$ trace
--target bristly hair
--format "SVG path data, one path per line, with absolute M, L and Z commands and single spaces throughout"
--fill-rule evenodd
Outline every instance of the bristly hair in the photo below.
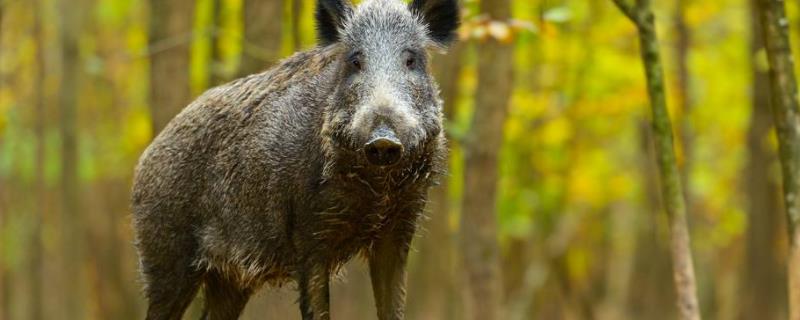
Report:
M 416 14 L 427 24 L 430 38 L 440 45 L 446 46 L 456 39 L 456 30 L 459 26 L 460 22 L 460 12 L 457 0 L 414 0 L 409 4 L 409 9 Z
M 339 41 L 340 35 L 339 30 L 347 16 L 351 13 L 352 8 L 348 0 L 318 0 L 315 14 L 318 39 L 320 45 L 325 46 Z

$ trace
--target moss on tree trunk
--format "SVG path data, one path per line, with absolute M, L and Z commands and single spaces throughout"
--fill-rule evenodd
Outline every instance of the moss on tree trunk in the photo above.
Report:
M 786 15 L 784 2 L 779 0 L 759 0 L 758 5 L 764 40 L 770 67 L 771 101 L 775 126 L 777 132 L 779 145 L 779 158 L 781 163 L 783 186 L 783 198 L 788 221 L 788 228 L 790 244 L 789 248 L 788 269 L 789 309 L 790 319 L 800 319 L 800 231 L 797 226 L 800 221 L 800 200 L 797 195 L 800 190 L 800 104 L 798 100 L 797 84 L 794 72 L 794 66 L 789 39 L 788 19 Z
M 640 49 L 647 81 L 647 88 L 651 103 L 653 136 L 659 172 L 661 191 L 670 226 L 670 239 L 674 281 L 677 295 L 677 307 L 681 319 L 700 319 L 700 312 L 697 300 L 694 270 L 690 244 L 690 238 L 686 218 L 686 206 L 681 181 L 681 175 L 677 165 L 674 148 L 672 127 L 666 103 L 664 79 L 655 24 L 655 19 L 648 0 L 637 0 L 635 6 L 622 0 L 613 0 L 619 8 L 637 27 L 640 45 Z

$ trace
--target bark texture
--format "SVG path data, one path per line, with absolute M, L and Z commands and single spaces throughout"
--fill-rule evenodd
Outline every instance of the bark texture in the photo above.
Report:
M 700 319 L 700 312 L 697 300 L 695 279 L 688 228 L 686 220 L 686 209 L 680 174 L 678 168 L 674 149 L 672 127 L 666 104 L 664 79 L 655 24 L 655 19 L 648 0 L 639 0 L 633 5 L 622 0 L 613 0 L 619 9 L 636 25 L 639 37 L 640 49 L 646 77 L 652 112 L 652 124 L 657 162 L 659 170 L 662 198 L 668 217 L 670 228 L 670 243 L 673 268 L 673 278 L 676 286 L 678 314 L 681 319 Z
M 789 318 L 795 320 L 800 318 L 800 233 L 798 227 L 800 220 L 800 173 L 800 104 L 798 100 L 798 94 L 793 61 L 789 39 L 788 19 L 786 15 L 784 2 L 779 0 L 758 0 L 758 6 L 764 41 L 770 66 L 771 103 L 776 131 L 778 136 L 779 148 L 779 158 L 781 163 L 783 186 L 783 199 L 788 221 L 789 243 L 788 271 L 789 307 Z
M 280 58 L 282 27 L 282 19 L 278 18 L 282 16 L 284 1 L 245 0 L 243 9 L 244 19 L 244 24 L 243 53 L 241 59 L 240 72 L 240 76 L 244 76 L 262 71 L 276 62 Z
M 768 139 L 772 129 L 772 122 L 770 110 L 770 95 L 769 76 L 766 69 L 759 66 L 756 58 L 760 51 L 764 49 L 762 31 L 757 15 L 756 0 L 750 0 L 752 11 L 750 52 L 752 71 L 752 82 L 751 95 L 752 111 L 750 127 L 747 136 L 747 145 L 749 157 L 745 170 L 743 190 L 748 196 L 748 227 L 746 233 L 746 259 L 744 265 L 742 287 L 740 291 L 740 319 L 778 319 L 785 309 L 786 293 L 784 287 L 786 273 L 781 264 L 780 254 L 774 249 L 783 238 L 781 214 L 778 206 L 780 199 L 778 182 L 771 168 L 777 163 L 777 157 Z
M 153 136 L 157 135 L 172 118 L 190 102 L 190 86 L 189 82 L 190 62 L 190 48 L 194 8 L 194 1 L 190 0 L 150 0 L 149 44 L 151 57 L 150 62 L 150 102 Z
M 468 284 L 472 300 L 474 319 L 501 319 L 502 281 L 497 234 L 496 196 L 498 176 L 498 153 L 503 141 L 503 130 L 508 111 L 507 107 L 513 89 L 513 47 L 490 40 L 478 46 L 478 82 L 475 109 L 472 120 L 471 135 L 465 145 L 465 173 L 463 203 L 461 243 Z M 481 12 L 496 20 L 504 20 L 510 18 L 510 4 L 508 0 L 485 0 L 480 3 Z

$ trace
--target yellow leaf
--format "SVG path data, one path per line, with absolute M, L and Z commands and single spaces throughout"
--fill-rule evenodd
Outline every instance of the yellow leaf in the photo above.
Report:
M 572 128 L 570 123 L 566 118 L 561 117 L 547 123 L 542 129 L 542 133 L 540 138 L 543 143 L 550 145 L 560 145 L 566 142 L 570 137 L 572 133 Z
M 509 24 L 512 29 L 516 31 L 526 31 L 534 33 L 538 32 L 538 30 L 536 26 L 533 22 L 525 20 L 514 19 L 510 19 L 512 20 L 509 20 Z
M 501 42 L 505 43 L 509 43 L 513 41 L 513 35 L 511 30 L 507 24 L 502 22 L 496 21 L 491 21 L 488 25 L 487 29 L 489 34 L 495 39 Z
M 483 26 L 478 25 L 473 28 L 471 35 L 472 38 L 480 40 L 484 40 L 487 38 L 488 34 L 487 29 Z

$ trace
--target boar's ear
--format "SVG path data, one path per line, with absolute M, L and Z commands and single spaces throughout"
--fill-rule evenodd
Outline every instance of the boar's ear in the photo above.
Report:
M 343 24 L 345 19 L 350 13 L 352 8 L 348 0 L 318 0 L 315 16 L 316 17 L 317 31 L 320 44 L 327 45 L 337 42 L 340 38 L 339 29 Z
M 456 39 L 456 30 L 460 23 L 459 5 L 457 0 L 414 0 L 409 4 L 409 9 L 420 17 L 427 25 L 430 38 L 440 45 L 446 46 Z

